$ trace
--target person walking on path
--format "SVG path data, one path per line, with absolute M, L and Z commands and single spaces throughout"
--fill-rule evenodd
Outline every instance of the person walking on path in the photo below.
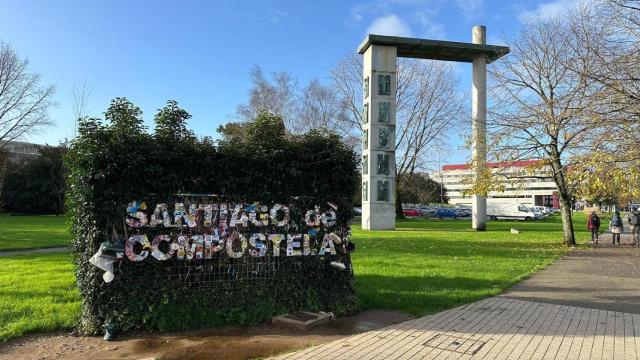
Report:
M 612 234 L 612 244 L 616 245 L 616 239 L 618 246 L 620 243 L 620 235 L 624 230 L 623 222 L 619 212 L 617 210 L 612 217 L 609 223 L 609 228 Z
M 638 212 L 636 208 L 632 208 L 632 212 L 629 215 L 629 224 L 631 225 L 633 237 L 633 245 L 636 246 L 640 246 L 640 212 Z
M 588 217 L 587 223 L 587 227 L 591 232 L 591 242 L 595 244 L 598 244 L 598 240 L 600 223 L 600 219 L 596 212 L 597 211 L 592 211 L 592 212 Z

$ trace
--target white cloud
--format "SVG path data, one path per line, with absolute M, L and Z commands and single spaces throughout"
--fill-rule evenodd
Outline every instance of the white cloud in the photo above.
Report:
M 432 20 L 437 18 L 437 9 L 430 9 L 428 10 L 423 10 L 417 11 L 414 16 L 417 23 L 418 22 L 421 28 L 421 35 L 423 38 L 436 39 L 446 39 L 446 34 L 445 27 L 441 24 Z
M 423 37 L 425 38 L 439 40 L 446 39 L 446 34 L 445 29 L 443 25 L 438 23 L 431 23 L 424 26 L 424 27 Z
M 482 13 L 483 0 L 456 0 L 456 4 L 459 9 L 464 16 L 468 19 L 472 19 L 481 15 Z
M 538 3 L 535 9 L 529 10 L 521 11 L 518 16 L 521 22 L 523 22 L 538 18 L 554 18 L 565 13 L 578 4 L 578 0 L 557 0 L 549 2 L 543 3 Z
M 395 15 L 392 14 L 387 16 L 381 17 L 374 20 L 372 24 L 368 27 L 367 32 L 369 34 L 373 34 L 394 36 L 398 36 L 407 37 L 411 36 L 411 31 L 409 25 L 404 22 Z

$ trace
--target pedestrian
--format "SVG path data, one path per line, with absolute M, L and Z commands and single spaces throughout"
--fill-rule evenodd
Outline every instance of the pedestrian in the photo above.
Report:
M 598 244 L 598 240 L 600 223 L 600 219 L 596 212 L 597 211 L 592 211 L 592 212 L 588 217 L 587 223 L 587 227 L 591 232 L 591 242 L 597 244 Z
M 629 215 L 629 224 L 631 225 L 633 238 L 633 245 L 636 246 L 640 246 L 640 212 L 634 207 Z
M 612 234 L 612 244 L 616 244 L 616 240 L 618 245 L 620 244 L 620 235 L 624 230 L 623 226 L 623 222 L 619 212 L 617 210 L 612 217 L 609 223 L 609 228 Z

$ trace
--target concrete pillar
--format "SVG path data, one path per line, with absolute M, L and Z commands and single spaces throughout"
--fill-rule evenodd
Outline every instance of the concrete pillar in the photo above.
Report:
M 362 190 L 362 228 L 367 230 L 384 229 L 395 229 L 395 195 L 396 191 L 395 146 L 395 113 L 397 48 L 393 46 L 371 45 L 364 53 L 363 79 L 364 89 L 363 111 Z
M 473 58 L 472 93 L 472 125 L 473 147 L 472 152 L 474 168 L 474 172 L 476 179 L 486 167 L 486 58 L 484 54 L 477 55 Z M 485 230 L 487 218 L 486 211 L 486 198 L 478 195 L 473 195 L 472 202 L 472 228 L 481 231 Z M 472 32 L 472 42 L 475 44 L 486 44 L 486 26 L 474 26 Z

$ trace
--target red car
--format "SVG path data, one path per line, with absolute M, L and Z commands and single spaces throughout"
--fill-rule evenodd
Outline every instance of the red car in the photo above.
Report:
M 422 216 L 422 214 L 419 210 L 415 209 L 403 209 L 403 214 L 406 216 L 418 217 Z

